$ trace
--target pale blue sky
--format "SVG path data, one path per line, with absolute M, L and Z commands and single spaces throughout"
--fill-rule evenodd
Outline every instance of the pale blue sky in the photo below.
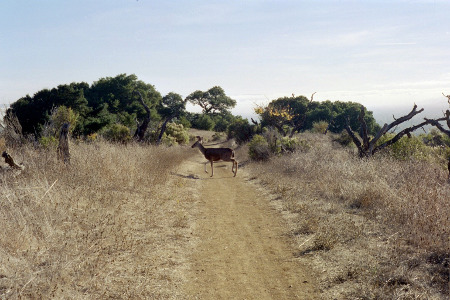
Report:
M 415 102 L 426 109 L 432 103 L 445 108 L 447 103 L 441 93 L 450 93 L 450 1 L 285 1 L 258 1 L 254 0 L 222 1 L 79 0 L 75 1 L 47 0 L 1 0 L 0 5 L 0 103 L 8 104 L 27 94 L 31 95 L 44 88 L 51 88 L 61 84 L 84 81 L 90 84 L 102 77 L 115 76 L 121 73 L 136 74 L 139 79 L 152 84 L 164 95 L 172 91 L 185 96 L 196 90 L 206 90 L 215 85 L 221 86 L 229 96 L 239 101 L 234 113 L 248 116 L 255 103 L 262 104 L 278 97 L 292 94 L 310 96 L 314 91 L 316 100 L 337 100 L 361 102 L 373 110 L 406 105 L 409 110 Z

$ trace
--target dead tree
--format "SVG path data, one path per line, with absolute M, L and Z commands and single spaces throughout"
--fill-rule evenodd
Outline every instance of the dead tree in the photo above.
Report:
M 440 131 L 450 137 L 450 109 L 444 113 L 444 117 L 436 119 L 426 119 L 430 124 L 434 126 Z M 448 178 L 450 181 L 450 156 L 448 159 L 448 172 L 449 170 Z M 443 94 L 447 99 L 450 107 L 450 95 L 445 95 L 443 92 Z M 439 122 L 444 121 L 445 121 L 447 125 L 448 129 L 447 129 Z
M 2 127 L 2 134 L 5 138 L 6 144 L 9 147 L 15 147 L 21 145 L 23 141 L 22 127 L 17 117 L 10 108 L 8 109 L 3 119 L 3 124 L 0 124 L 0 127 Z
M 430 120 L 426 120 L 418 125 L 412 126 L 405 129 L 396 134 L 393 138 L 388 140 L 381 145 L 377 145 L 378 140 L 390 130 L 414 117 L 416 115 L 422 112 L 424 109 L 417 110 L 417 105 L 414 105 L 413 109 L 406 115 L 401 117 L 397 119 L 394 118 L 395 121 L 389 124 L 385 124 L 372 139 L 369 136 L 367 125 L 364 119 L 365 114 L 365 110 L 362 105 L 360 113 L 358 119 L 361 125 L 361 134 L 362 142 L 352 130 L 348 122 L 345 128 L 348 133 L 351 137 L 354 143 L 357 147 L 359 152 L 359 157 L 369 157 L 373 155 L 377 152 L 393 144 L 399 140 L 405 135 L 409 136 L 411 132 L 428 124 L 432 124 Z
M 70 124 L 68 123 L 64 123 L 61 128 L 59 138 L 59 142 L 57 150 L 57 158 L 65 163 L 70 163 L 70 154 L 68 137 Z
M 142 94 L 139 91 L 135 90 L 134 92 L 138 94 L 140 103 L 141 103 L 146 111 L 146 114 L 141 124 L 137 123 L 137 128 L 133 137 L 133 138 L 138 140 L 140 142 L 144 140 L 145 134 L 151 119 L 150 120 L 151 113 L 150 109 L 146 103 L 144 102 Z

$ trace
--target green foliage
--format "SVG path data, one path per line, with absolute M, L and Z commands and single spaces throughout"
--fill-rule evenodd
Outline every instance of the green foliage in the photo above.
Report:
M 317 122 L 313 122 L 312 125 L 312 132 L 324 134 L 326 133 L 329 126 L 328 122 L 324 121 L 319 121 Z
M 450 137 L 435 128 L 433 128 L 428 134 L 424 134 L 420 135 L 420 136 L 425 144 L 429 146 L 435 147 L 444 146 L 450 147 Z
M 248 145 L 249 149 L 249 155 L 251 159 L 260 161 L 263 160 L 268 160 L 270 156 L 270 150 L 269 145 L 266 139 L 261 135 L 256 134 L 258 135 L 254 135 Z
M 353 102 L 330 101 L 316 102 L 311 102 L 304 96 L 296 97 L 283 97 L 272 101 L 265 107 L 256 107 L 255 112 L 261 117 L 261 125 L 264 127 L 271 126 L 277 129 L 281 134 L 286 135 L 291 131 L 306 130 L 312 129 L 314 123 L 323 122 L 330 124 L 329 131 L 336 133 L 340 133 L 345 127 L 348 119 L 351 128 L 355 131 L 359 130 L 360 125 L 358 118 L 361 108 L 361 104 Z M 365 120 L 367 124 L 369 133 L 374 134 L 381 128 L 376 122 L 371 111 L 366 111 Z
M 130 129 L 124 125 L 115 123 L 111 125 L 104 129 L 103 134 L 102 134 L 105 139 L 112 142 L 121 143 L 126 143 L 130 141 L 131 139 Z
M 232 108 L 236 106 L 236 101 L 227 96 L 224 91 L 220 86 L 214 86 L 214 87 L 205 92 L 198 90 L 190 94 L 186 99 L 188 101 L 195 105 L 201 106 L 203 114 L 216 114 L 227 113 Z
M 425 145 L 420 137 L 413 135 L 409 138 L 405 136 L 393 144 L 388 147 L 386 152 L 392 156 L 398 159 L 403 160 L 413 159 L 422 160 L 428 160 L 433 157 L 433 153 L 432 148 Z M 395 134 L 386 134 L 381 137 L 377 144 L 379 145 L 393 138 Z
M 39 138 L 39 143 L 43 148 L 48 149 L 56 149 L 58 145 L 58 139 L 54 136 L 43 136 Z
M 80 115 L 75 112 L 74 112 L 72 108 L 64 106 L 60 106 L 52 111 L 52 113 L 50 117 L 50 119 L 53 125 L 55 132 L 55 134 L 58 134 L 61 128 L 64 123 L 68 123 L 70 124 L 69 128 L 69 132 L 72 133 L 77 124 L 79 116 Z
M 177 144 L 187 144 L 189 141 L 189 135 L 187 131 L 182 124 L 170 123 L 168 123 L 167 126 L 165 133 L 165 137 L 163 136 L 163 143 L 165 138 L 167 139 L 172 138 L 173 138 L 173 141 Z
M 192 127 L 197 129 L 204 130 L 211 130 L 214 128 L 215 124 L 211 117 L 209 115 L 203 114 L 196 114 L 191 121 Z
M 336 137 L 332 140 L 340 144 L 345 147 L 349 147 L 353 145 L 354 145 L 353 141 L 351 137 L 346 130 L 342 130 L 342 132 L 336 136 Z
M 31 97 L 28 95 L 11 104 L 11 109 L 18 117 L 25 135 L 30 134 L 41 135 L 44 125 L 50 122 L 50 117 L 54 108 L 63 106 L 69 108 L 78 116 L 76 124 L 71 124 L 71 129 L 76 136 L 89 134 L 97 132 L 114 123 L 120 123 L 131 127 L 135 125 L 135 119 L 141 120 L 147 113 L 140 103 L 139 98 L 134 91 L 139 90 L 143 96 L 144 102 L 150 107 L 151 117 L 157 120 L 161 119 L 156 109 L 162 100 L 161 96 L 153 86 L 138 80 L 136 75 L 121 74 L 114 77 L 101 78 L 90 86 L 86 83 L 72 83 L 68 85 L 60 85 L 56 88 L 41 90 Z
M 186 116 L 182 116 L 178 118 L 177 123 L 182 124 L 184 128 L 191 128 L 192 126 L 191 122 L 190 122 Z
M 300 140 L 296 137 L 292 138 L 286 137 L 282 137 L 279 141 L 281 152 L 290 152 L 301 151 L 305 152 L 309 150 L 310 149 L 310 145 L 305 141 L 304 140 Z
M 271 154 L 278 155 L 285 153 L 291 153 L 297 151 L 305 151 L 309 150 L 310 146 L 306 141 L 300 140 L 296 137 L 290 138 L 292 137 L 285 137 L 281 135 L 278 131 L 274 129 L 269 127 L 264 129 L 262 135 L 267 142 L 270 150 Z
M 179 94 L 178 94 L 171 92 L 162 98 L 162 100 L 159 106 L 158 107 L 158 113 L 164 118 L 168 119 L 172 119 L 176 117 L 181 116 L 185 113 L 186 105 L 186 103 Z
M 230 124 L 227 129 L 227 134 L 228 138 L 234 138 L 238 144 L 242 144 L 249 141 L 252 138 L 256 131 L 256 129 L 254 125 L 250 125 L 247 119 L 243 119 L 242 117 L 236 117 L 236 118 L 233 123 Z

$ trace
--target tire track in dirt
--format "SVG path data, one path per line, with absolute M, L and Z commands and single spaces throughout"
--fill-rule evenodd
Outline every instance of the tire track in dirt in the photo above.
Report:
M 317 298 L 314 288 L 314 281 L 308 268 L 294 258 L 293 251 L 285 234 L 286 232 L 282 218 L 271 206 L 268 199 L 250 182 L 244 169 L 239 170 L 237 177 L 233 178 L 230 163 L 215 163 L 215 174 L 212 179 L 203 170 L 203 160 L 194 158 L 186 162 L 183 172 L 186 177 L 196 178 L 195 183 L 199 199 L 199 210 L 193 234 L 198 241 L 193 251 L 188 257 L 190 269 L 186 275 L 187 282 L 183 288 L 187 299 L 313 299 Z

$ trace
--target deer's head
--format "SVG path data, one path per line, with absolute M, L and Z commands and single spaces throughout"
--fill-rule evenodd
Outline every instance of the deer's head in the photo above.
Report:
M 199 136 L 196 136 L 197 140 L 192 146 L 192 148 L 197 147 L 198 145 L 203 143 L 203 138 Z

